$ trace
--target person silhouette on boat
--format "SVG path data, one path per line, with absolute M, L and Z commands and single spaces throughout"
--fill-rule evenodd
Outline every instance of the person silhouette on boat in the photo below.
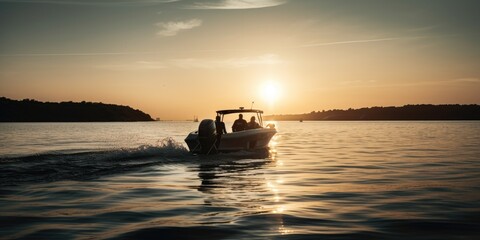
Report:
M 216 116 L 215 122 L 216 130 L 216 144 L 217 150 L 222 136 L 222 135 L 227 133 L 226 128 L 224 122 L 222 122 L 220 116 Z
M 251 121 L 247 123 L 246 129 L 252 129 L 261 128 L 261 127 L 255 120 L 255 116 L 252 116 L 250 120 Z
M 243 114 L 239 114 L 239 119 L 235 120 L 233 126 L 232 125 L 232 130 L 233 132 L 242 131 L 246 129 L 247 123 L 245 119 L 243 119 Z

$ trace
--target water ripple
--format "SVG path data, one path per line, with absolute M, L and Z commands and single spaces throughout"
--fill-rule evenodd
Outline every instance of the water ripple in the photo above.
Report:
M 185 134 L 195 128 L 194 123 L 182 123 L 78 124 L 26 124 L 17 129 L 20 133 L 15 136 L 15 126 L 9 125 L 7 136 L 14 136 L 11 147 L 15 152 L 0 155 L 0 238 L 13 239 L 275 239 L 480 239 L 480 234 L 480 122 L 277 122 L 280 132 L 274 137 L 269 151 L 255 153 L 242 152 L 209 156 L 195 156 L 188 153 L 181 141 Z M 23 139 L 29 132 L 35 132 L 35 138 Z M 29 152 L 31 148 L 46 150 Z M 107 131 L 106 126 L 118 132 Z M 76 133 L 68 133 L 71 127 Z M 72 138 L 69 134 L 75 135 L 79 140 Z

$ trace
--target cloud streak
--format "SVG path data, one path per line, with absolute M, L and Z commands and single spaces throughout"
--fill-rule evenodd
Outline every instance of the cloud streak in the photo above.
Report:
M 476 83 L 476 84 L 480 83 L 480 78 L 471 77 L 469 78 L 462 78 L 454 79 L 446 81 L 446 82 L 461 83 Z
M 354 40 L 344 41 L 324 42 L 313 43 L 301 45 L 296 48 L 303 48 L 318 47 L 335 45 L 352 44 L 364 43 L 381 42 L 389 41 L 404 40 L 411 40 L 429 38 L 425 36 L 417 36 L 415 37 L 395 37 L 387 38 L 367 39 Z
M 156 51 L 138 52 L 132 51 L 134 52 L 77 52 L 55 53 L 12 53 L 0 54 L 0 57 L 59 57 L 80 56 L 78 57 L 87 56 L 99 56 L 120 55 L 159 55 L 164 54 L 167 52 L 185 52 L 183 51 L 162 51 L 160 52 Z M 188 51 L 193 53 L 198 52 L 243 52 L 248 51 L 245 49 L 234 48 L 230 49 L 208 49 Z
M 480 84 L 480 79 L 475 77 L 469 77 L 465 78 L 451 79 L 444 80 L 428 81 L 406 82 L 408 83 L 383 84 L 375 82 L 371 82 L 372 84 L 373 85 L 362 85 L 362 87 L 374 88 L 395 87 L 405 87 L 426 86 L 451 85 L 476 85 Z M 355 82 L 362 82 L 360 81 L 351 81 L 352 83 Z
M 5 3 L 22 3 L 45 4 L 69 5 L 104 6 L 138 6 L 153 5 L 165 3 L 176 2 L 180 0 L 124 0 L 120 1 L 100 0 L 81 0 L 83 1 L 77 0 L 0 0 L 0 3 L 4 2 Z
M 275 65 L 279 64 L 284 63 L 277 55 L 271 54 L 266 54 L 258 56 L 250 57 L 238 58 L 220 59 L 194 59 L 196 58 L 180 59 L 170 60 L 170 64 L 177 67 L 184 68 L 199 68 L 208 69 L 231 68 L 242 68 L 254 66 L 269 65 Z
M 161 36 L 168 37 L 177 35 L 179 32 L 192 29 L 198 27 L 202 25 L 202 20 L 198 19 L 190 19 L 192 20 L 184 21 L 180 21 L 160 22 L 155 25 L 161 29 L 157 32 L 157 36 Z
M 232 10 L 249 9 L 264 8 L 278 6 L 286 3 L 286 0 L 222 0 L 218 1 L 202 2 L 197 2 L 191 5 L 184 7 L 188 9 L 209 10 Z
M 110 70 L 119 71 L 127 71 L 148 70 L 155 70 L 167 68 L 167 67 L 164 62 L 146 61 L 137 61 L 137 62 L 126 64 L 109 64 L 105 65 L 97 66 L 97 68 Z
M 86 53 L 28 53 L 8 54 L 0 54 L 0 57 L 38 57 L 61 56 L 59 57 L 66 56 L 98 56 L 119 55 L 127 55 L 148 54 L 158 54 L 160 53 L 146 52 L 90 52 Z
M 216 59 L 206 59 L 192 58 L 174 59 L 162 61 L 139 61 L 127 64 L 114 64 L 98 66 L 98 68 L 118 71 L 121 70 L 155 70 L 169 68 L 198 69 L 233 69 L 271 65 L 276 65 L 285 63 L 280 57 L 274 54 L 266 54 L 264 55 L 238 58 Z

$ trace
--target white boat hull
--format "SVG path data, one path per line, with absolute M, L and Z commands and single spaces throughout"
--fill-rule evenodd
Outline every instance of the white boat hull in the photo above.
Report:
M 239 151 L 246 150 L 248 151 L 264 149 L 268 148 L 268 145 L 271 139 L 277 132 L 274 128 L 260 128 L 256 129 L 253 129 L 223 134 L 220 140 L 220 142 L 216 151 L 221 152 Z M 189 148 L 190 152 L 197 153 L 201 152 L 200 143 L 198 139 L 198 132 L 191 132 L 185 140 Z

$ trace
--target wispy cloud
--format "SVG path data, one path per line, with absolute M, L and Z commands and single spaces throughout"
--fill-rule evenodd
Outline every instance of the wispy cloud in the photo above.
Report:
M 97 66 L 97 68 L 110 70 L 119 71 L 126 71 L 147 70 L 155 70 L 167 68 L 167 67 L 164 62 L 148 61 L 137 61 L 137 62 L 121 64 L 109 64 Z
M 198 19 L 190 19 L 192 20 L 184 21 L 180 21 L 160 22 L 155 25 L 161 28 L 160 29 L 157 33 L 158 36 L 166 36 L 166 37 L 170 36 L 174 36 L 178 34 L 181 31 L 192 29 L 196 27 L 198 27 L 202 25 L 202 20 Z
M 119 55 L 127 55 L 154 54 L 158 54 L 160 53 L 152 52 L 82 52 L 73 52 L 67 53 L 69 52 L 65 53 L 26 53 L 4 54 L 0 54 L 0 57 L 53 57 L 57 56 L 61 57 L 66 56 L 66 57 L 71 56 L 98 56 Z
M 279 64 L 284 63 L 277 55 L 271 54 L 266 54 L 258 56 L 238 58 L 220 59 L 194 59 L 196 58 L 180 59 L 170 60 L 170 64 L 177 67 L 184 68 L 201 68 L 208 69 L 231 68 L 241 68 L 254 66 L 269 65 L 275 65 Z
M 480 79 L 475 77 L 466 77 L 466 78 L 446 79 L 446 80 L 426 81 L 422 81 L 410 83 L 403 84 L 403 86 L 411 86 L 430 85 L 469 85 L 474 84 L 472 85 L 480 84 Z
M 382 42 L 388 41 L 405 40 L 409 40 L 420 39 L 429 38 L 425 36 L 415 36 L 413 37 L 395 37 L 385 38 L 365 39 L 354 40 L 344 41 L 322 42 L 311 43 L 298 46 L 298 48 L 302 48 L 317 47 L 334 45 L 353 44 L 363 43 Z
M 438 86 L 449 87 L 453 86 L 474 87 L 480 87 L 480 78 L 476 77 L 465 77 L 467 78 L 447 79 L 440 80 L 420 81 L 400 82 L 394 83 L 381 81 L 371 80 L 366 81 L 362 80 L 356 80 L 339 82 L 339 84 L 335 86 L 324 86 L 320 88 L 309 88 L 304 90 L 307 92 L 312 92 L 320 90 L 336 89 L 341 88 L 368 88 L 372 89 L 385 88 L 394 88 L 401 89 L 405 87 L 407 88 L 416 87 L 427 87 Z
M 446 79 L 442 80 L 424 81 L 419 81 L 400 83 L 382 83 L 374 81 L 367 81 L 369 82 L 361 81 L 354 81 L 344 82 L 340 85 L 347 85 L 361 83 L 373 83 L 369 84 L 362 85 L 358 84 L 357 86 L 372 88 L 394 87 L 406 87 L 427 86 L 450 85 L 476 85 L 480 84 L 480 79 L 473 77 L 466 77 L 468 78 Z
M 461 78 L 448 80 L 445 82 L 460 83 L 480 83 L 480 79 L 479 78 L 471 77 L 469 78 Z
M 163 61 L 138 61 L 133 63 L 123 64 L 111 64 L 98 66 L 98 68 L 113 70 L 155 70 L 167 68 L 201 69 L 233 69 L 269 65 L 276 65 L 285 63 L 280 57 L 274 54 L 267 54 L 258 56 L 237 58 L 215 59 L 188 58 L 167 60 Z
M 0 2 L 19 3 L 24 3 L 45 4 L 49 4 L 72 5 L 81 5 L 104 6 L 135 6 L 154 5 L 163 3 L 167 3 L 179 1 L 180 0 L 123 0 L 119 1 L 105 0 L 0 0 Z
M 278 6 L 286 3 L 286 0 L 218 0 L 220 1 L 197 2 L 191 5 L 186 6 L 186 8 L 191 9 L 199 9 L 203 10 L 214 9 L 212 10 L 219 9 L 249 9 L 262 8 Z
M 343 81 L 339 84 L 344 85 L 354 86 L 359 85 L 364 85 L 373 84 L 377 82 L 376 80 L 367 80 L 369 81 L 363 80 L 352 80 L 350 81 Z
M 146 51 L 142 52 L 138 51 L 133 51 L 131 52 L 75 52 L 53 53 L 12 53 L 0 54 L 0 57 L 71 57 L 94 56 L 99 56 L 120 55 L 161 55 L 167 52 L 186 52 L 184 51 Z M 204 52 L 243 52 L 247 51 L 246 49 L 236 48 L 229 49 L 208 49 L 188 51 L 193 53 Z

